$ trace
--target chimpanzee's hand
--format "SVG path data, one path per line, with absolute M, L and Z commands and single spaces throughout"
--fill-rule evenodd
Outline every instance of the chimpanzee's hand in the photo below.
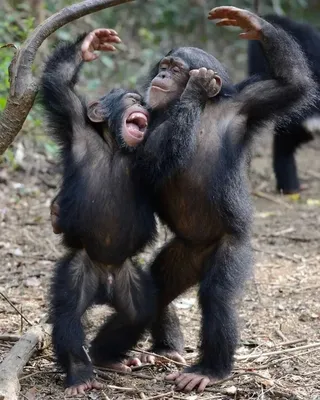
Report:
M 221 7 L 217 7 L 212 9 L 209 13 L 208 19 L 212 20 L 217 19 L 221 20 L 215 25 L 220 26 L 237 26 L 243 29 L 246 32 L 240 33 L 239 37 L 244 39 L 257 40 L 262 40 L 262 30 L 263 24 L 268 24 L 268 23 L 256 15 L 249 11 L 230 6 L 223 6 Z
M 110 43 L 120 43 L 121 41 L 116 31 L 111 29 L 107 29 L 101 28 L 102 29 L 97 29 L 91 32 L 87 35 L 83 41 L 81 48 L 82 57 L 83 61 L 92 61 L 98 58 L 98 55 L 93 52 L 97 50 L 100 51 L 114 51 L 117 49 Z
M 52 224 L 53 231 L 55 234 L 59 234 L 63 232 L 62 231 L 59 225 L 59 221 L 58 223 L 59 218 L 60 208 L 57 202 L 56 203 L 56 199 L 54 199 L 51 205 L 50 210 L 51 226 Z
M 190 90 L 194 91 L 195 90 L 199 91 L 208 98 L 216 96 L 220 92 L 221 86 L 221 79 L 214 70 L 203 68 L 191 70 L 189 73 L 190 74 L 190 78 L 185 89 L 186 91 Z

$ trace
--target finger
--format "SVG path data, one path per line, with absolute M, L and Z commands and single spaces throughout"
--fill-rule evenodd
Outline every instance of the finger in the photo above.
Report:
M 239 15 L 243 14 L 243 10 L 235 7 L 229 6 L 223 6 L 221 7 L 217 7 L 213 9 L 209 12 L 209 19 L 214 19 L 236 17 Z
M 78 390 L 78 394 L 81 395 L 85 395 L 85 390 L 86 392 L 87 387 L 86 385 L 83 385 L 79 386 Z
M 105 36 L 107 37 L 103 37 L 99 38 L 99 42 L 102 43 L 120 43 L 122 42 L 120 38 L 117 36 Z
M 239 34 L 239 36 L 241 39 L 254 40 L 259 38 L 259 36 L 257 32 L 255 31 L 247 31 L 249 32 L 244 32 Z
M 146 363 L 155 364 L 156 358 L 156 357 L 151 355 L 147 355 L 146 362 Z
M 210 382 L 210 379 L 207 377 L 206 377 L 202 379 L 198 387 L 197 392 L 201 393 L 202 392 L 203 392 L 206 387 Z
M 189 73 L 190 76 L 193 77 L 197 77 L 199 74 L 199 70 L 191 70 Z
M 202 382 L 203 379 L 207 379 L 200 376 L 196 376 L 186 385 L 184 390 L 187 392 L 189 392 L 193 390 L 198 384 Z
M 102 44 L 102 46 L 101 44 L 97 50 L 102 51 L 116 51 L 117 49 L 116 47 L 110 44 Z
M 216 26 L 238 26 L 239 24 L 237 20 L 231 19 L 223 19 L 219 21 L 216 24 Z
M 95 35 L 99 37 L 110 36 L 118 36 L 118 32 L 112 29 L 102 28 L 100 28 L 93 31 Z
M 84 52 L 82 51 L 87 51 L 91 44 L 94 38 L 94 34 L 92 32 L 86 36 L 83 41 L 81 47 L 81 51 Z
M 207 69 L 203 67 L 199 69 L 199 77 L 203 78 L 206 77 L 207 71 Z
M 182 374 L 179 372 L 175 372 L 171 374 L 170 374 L 165 377 L 165 379 L 170 381 L 174 381 Z
M 103 384 L 95 380 L 92 382 L 92 387 L 93 389 L 97 389 L 98 390 L 103 388 L 104 386 Z
M 132 358 L 130 358 L 124 361 L 123 363 L 127 366 L 141 366 L 141 364 L 142 364 L 140 359 L 136 357 Z
M 176 386 L 178 390 L 182 390 L 186 388 L 188 385 L 192 387 L 192 389 L 195 385 L 192 384 L 194 377 L 191 375 L 191 376 L 188 374 L 184 375 L 182 380 L 178 382 L 176 382 Z
M 82 52 L 82 57 L 83 61 L 88 62 L 95 60 L 99 57 L 97 54 L 87 51 L 86 52 Z

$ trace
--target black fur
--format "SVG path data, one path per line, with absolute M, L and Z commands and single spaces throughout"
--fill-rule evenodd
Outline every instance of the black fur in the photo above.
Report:
M 88 118 L 85 102 L 74 89 L 82 62 L 79 49 L 83 36 L 74 43 L 61 44 L 46 63 L 41 85 L 42 98 L 51 134 L 60 144 L 63 167 L 63 180 L 56 202 L 60 205 L 59 225 L 64 233 L 65 244 L 69 252 L 56 266 L 51 289 L 51 316 L 53 323 L 53 342 L 58 361 L 67 374 L 66 386 L 81 384 L 92 378 L 92 365 L 83 348 L 85 337 L 81 321 L 82 316 L 89 306 L 97 302 L 110 304 L 118 311 L 120 320 L 129 321 L 137 325 L 123 343 L 116 336 L 105 339 L 103 335 L 109 328 L 102 327 L 100 332 L 93 342 L 92 354 L 96 362 L 119 361 L 139 338 L 143 329 L 155 313 L 155 291 L 149 272 L 133 266 L 129 258 L 135 255 L 154 239 L 156 231 L 156 225 L 150 197 L 142 186 L 139 176 L 134 175 L 135 152 L 126 147 L 122 135 L 122 127 L 125 110 L 124 96 L 130 92 L 123 90 L 114 90 L 99 100 L 99 109 L 105 119 L 105 123 L 93 123 Z
M 259 18 L 262 28 L 264 50 L 268 58 L 272 71 L 271 79 L 246 84 L 240 93 L 231 83 L 219 61 L 196 48 L 182 48 L 171 51 L 170 56 L 182 59 L 190 69 L 205 67 L 217 71 L 222 78 L 222 90 L 217 96 L 204 102 L 196 82 L 190 79 L 181 97 L 164 109 L 155 111 L 152 115 L 147 137 L 143 147 L 138 149 L 139 159 L 138 167 L 148 189 L 153 191 L 154 206 L 162 221 L 169 226 L 175 235 L 171 242 L 167 243 L 154 260 L 151 270 L 160 294 L 159 321 L 153 325 L 154 349 L 160 352 L 180 351 L 179 343 L 171 341 L 172 336 L 179 335 L 177 317 L 171 314 L 166 319 L 167 305 L 191 286 L 200 283 L 199 300 L 202 312 L 199 361 L 187 371 L 216 378 L 223 378 L 231 371 L 237 340 L 236 315 L 234 301 L 250 272 L 252 263 L 250 237 L 252 213 L 249 189 L 247 183 L 247 167 L 252 139 L 264 123 L 275 120 L 282 121 L 289 115 L 298 114 L 314 103 L 314 85 L 308 65 L 300 48 L 285 32 Z M 148 86 L 158 73 L 157 68 L 152 68 Z M 132 327 L 129 322 L 126 330 L 131 331 Z
M 318 93 L 314 103 L 308 108 L 291 116 L 290 121 L 285 123 L 281 120 L 275 127 L 275 133 L 273 145 L 273 168 L 275 173 L 277 185 L 277 190 L 284 193 L 296 193 L 300 191 L 300 186 L 295 159 L 295 151 L 304 143 L 306 143 L 313 139 L 312 135 L 306 128 L 303 123 L 307 118 L 320 113 L 320 93 Z M 265 19 L 272 23 L 279 26 L 291 35 L 299 44 L 303 50 L 308 60 L 315 79 L 316 86 L 319 91 L 320 85 L 320 32 L 309 25 L 294 21 L 287 17 L 275 15 L 268 15 Z M 248 49 L 248 71 L 250 76 L 259 75 L 264 79 L 270 78 L 271 74 L 269 63 L 264 53 L 260 43 L 256 41 L 250 41 Z M 297 74 L 302 73 L 297 70 Z

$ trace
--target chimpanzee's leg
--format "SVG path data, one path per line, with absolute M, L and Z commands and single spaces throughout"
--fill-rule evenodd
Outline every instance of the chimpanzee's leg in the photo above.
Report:
M 111 302 L 117 313 L 110 317 L 100 329 L 96 337 L 92 342 L 90 352 L 95 364 L 101 365 L 125 371 L 130 370 L 129 365 L 136 365 L 139 360 L 135 359 L 125 362 L 121 362 L 126 356 L 127 351 L 131 349 L 138 341 L 156 313 L 157 305 L 156 291 L 149 270 L 145 270 L 133 266 L 130 260 L 126 260 L 126 262 L 114 272 L 113 293 Z
M 177 359 L 183 348 L 183 337 L 179 325 L 179 321 L 175 314 L 167 307 L 171 301 L 190 287 L 199 281 L 200 272 L 198 266 L 194 263 L 195 259 L 192 248 L 179 239 L 175 238 L 161 250 L 151 267 L 151 272 L 158 290 L 159 290 L 159 321 L 152 326 L 152 331 L 155 337 L 155 348 L 163 354 L 173 355 L 173 353 L 177 353 Z M 100 364 L 107 364 L 116 362 L 124 358 L 126 353 L 134 346 L 151 323 L 157 321 L 158 315 L 146 315 L 146 317 L 133 321 L 121 312 L 112 316 L 100 330 L 97 337 L 93 340 L 91 352 L 94 362 Z M 178 332 L 178 336 L 174 338 L 175 332 Z M 203 250 L 199 250 L 200 258 Z M 170 313 L 166 315 L 164 309 Z M 174 319 L 170 319 L 173 315 Z M 180 355 L 180 360 L 183 360 Z
M 53 324 L 52 338 L 54 347 L 58 362 L 63 368 L 67 375 L 66 380 L 66 395 L 72 395 L 83 394 L 85 390 L 102 387 L 99 383 L 94 380 L 92 365 L 84 348 L 85 340 L 85 335 L 81 321 L 81 317 L 89 306 L 93 303 L 99 284 L 99 280 L 90 261 L 84 251 L 78 251 L 67 256 L 58 263 L 56 267 L 51 288 L 51 320 Z
M 181 373 L 173 373 L 166 378 L 175 382 L 179 390 L 190 391 L 197 387 L 199 391 L 203 391 L 206 385 L 215 380 L 227 376 L 231 371 L 237 340 L 236 316 L 234 303 L 235 297 L 241 288 L 251 269 L 251 251 L 249 238 L 245 237 L 238 238 L 230 236 L 223 239 L 203 264 L 203 269 L 199 292 L 199 300 L 202 311 L 202 324 L 200 336 L 200 355 L 198 363 Z
M 152 325 L 151 332 L 153 340 L 153 344 L 151 351 L 160 355 L 163 355 L 175 361 L 183 363 L 186 362 L 182 356 L 184 349 L 184 339 L 178 316 L 172 303 L 163 310 L 160 311 L 155 322 Z M 153 362 L 152 356 L 149 356 L 148 362 Z
M 273 168 L 275 173 L 278 191 L 284 194 L 290 194 L 299 193 L 301 188 L 300 187 L 295 156 L 296 151 L 300 145 L 313 139 L 313 136 L 307 131 L 304 128 L 301 124 L 292 123 L 287 127 L 284 128 L 280 127 L 276 128 L 273 143 Z

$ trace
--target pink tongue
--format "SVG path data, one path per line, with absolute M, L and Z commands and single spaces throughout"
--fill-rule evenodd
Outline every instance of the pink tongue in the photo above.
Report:
M 137 138 L 141 138 L 143 137 L 143 133 L 141 133 L 137 125 L 133 123 L 127 123 L 127 129 L 129 133 L 133 136 Z

